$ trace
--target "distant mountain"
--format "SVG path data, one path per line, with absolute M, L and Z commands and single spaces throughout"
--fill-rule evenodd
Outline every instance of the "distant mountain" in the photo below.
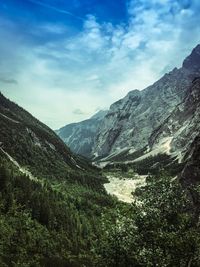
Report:
M 56 132 L 60 137 L 70 148 L 74 153 L 82 155 L 86 157 L 91 157 L 92 148 L 93 148 L 97 132 L 100 126 L 102 121 L 107 113 L 107 111 L 101 110 L 89 119 L 76 123 L 69 124 L 63 127 L 56 131 Z
M 182 67 L 178 69 L 176 68 L 164 76 L 152 85 L 141 91 L 137 90 L 132 91 L 124 98 L 111 105 L 110 109 L 103 120 L 97 133 L 95 143 L 92 151 L 94 159 L 102 159 L 102 161 L 123 161 L 134 160 L 141 157 L 153 155 L 160 153 L 172 153 L 182 159 L 187 149 L 186 142 L 191 143 L 199 129 L 198 115 L 193 114 L 200 111 L 197 105 L 198 100 L 193 99 L 198 82 L 193 83 L 196 77 L 200 77 L 200 45 L 198 45 L 184 61 Z

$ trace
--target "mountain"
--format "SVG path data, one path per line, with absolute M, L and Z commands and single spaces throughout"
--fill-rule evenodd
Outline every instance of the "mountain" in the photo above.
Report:
M 60 137 L 70 148 L 74 153 L 82 155 L 86 157 L 90 157 L 91 155 L 92 150 L 97 132 L 101 124 L 101 123 L 107 112 L 108 111 L 105 111 L 101 110 L 89 119 L 76 123 L 69 124 L 63 127 L 56 131 L 56 132 Z
M 22 166 L 33 173 L 35 175 L 39 175 L 45 177 L 53 176 L 59 179 L 65 176 L 67 172 L 77 171 L 92 170 L 92 167 L 85 161 L 79 157 L 74 155 L 70 150 L 52 130 L 36 119 L 30 114 L 16 104 L 10 101 L 1 94 L 0 95 L 0 114 L 1 130 L 0 134 L 1 148 L 1 152 L 5 152 Z M 49 169 L 51 169 L 51 176 L 49 170 Z
M 120 161 L 129 160 L 134 160 L 145 154 L 148 156 L 160 153 L 165 153 L 178 152 L 181 159 L 187 149 L 185 146 L 184 134 L 187 135 L 187 141 L 192 131 L 192 135 L 191 142 L 199 128 L 196 124 L 199 118 L 193 118 L 193 113 L 196 108 L 196 104 L 192 109 L 191 105 L 193 89 L 196 85 L 192 87 L 194 79 L 200 75 L 200 45 L 198 45 L 184 61 L 181 68 L 174 69 L 152 85 L 141 91 L 137 90 L 132 91 L 124 98 L 112 104 L 107 114 L 101 123 L 101 127 L 97 133 L 94 147 L 92 152 L 95 159 Z M 181 115 L 179 114 L 183 108 L 185 110 Z M 193 122 L 190 125 L 190 118 Z
M 34 266 L 38 267 L 43 266 L 73 267 L 94 266 L 94 241 L 99 238 L 101 215 L 103 211 L 109 209 L 114 203 L 111 197 L 107 195 L 103 185 L 108 180 L 100 174 L 97 168 L 89 164 L 84 158 L 74 155 L 62 140 L 49 128 L 19 106 L 0 94 L 0 208 L 0 266 Z

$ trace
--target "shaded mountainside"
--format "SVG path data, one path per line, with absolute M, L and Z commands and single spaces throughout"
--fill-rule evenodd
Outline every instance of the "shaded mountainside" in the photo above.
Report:
M 115 205 L 115 201 L 107 195 L 102 183 L 107 181 L 96 168 L 92 166 L 84 159 L 73 154 L 70 150 L 56 134 L 26 111 L 0 94 L 0 209 L 0 266 L 5 267 L 15 266 L 38 267 L 44 266 L 73 267 L 95 266 L 94 241 L 99 238 L 101 213 Z
M 94 168 L 85 160 L 80 157 L 74 155 L 58 136 L 48 127 L 39 121 L 26 111 L 0 94 L 0 117 L 1 129 L 0 133 L 1 153 L 7 154 L 21 166 L 32 173 L 35 176 L 44 178 L 65 179 L 74 173 L 79 173 L 84 176 L 87 171 L 90 173 L 96 172 Z
M 195 220 L 198 225 L 199 225 L 200 219 L 199 221 L 200 215 L 200 196 L 199 192 L 200 192 L 199 188 L 200 182 L 200 131 L 191 144 L 183 160 L 184 164 L 184 167 L 182 171 L 179 176 L 179 180 L 183 187 L 184 188 L 189 192 L 189 195 L 192 200 L 193 206 L 193 212 L 195 215 Z
M 124 98 L 111 105 L 110 109 L 102 122 L 101 128 L 97 134 L 95 145 L 93 149 L 93 155 L 95 159 L 114 160 L 120 158 L 120 160 L 133 160 L 156 149 L 155 153 L 169 153 L 178 149 L 180 154 L 184 154 L 185 148 L 185 143 L 181 141 L 185 137 L 181 134 L 186 133 L 189 135 L 190 130 L 183 129 L 183 119 L 185 122 L 185 127 L 193 127 L 194 132 L 198 131 L 197 127 L 198 121 L 198 117 L 192 119 L 194 123 L 187 126 L 186 121 L 189 122 L 192 117 L 193 111 L 191 107 L 188 111 L 182 111 L 184 105 L 183 103 L 189 96 L 193 80 L 200 75 L 200 45 L 198 45 L 184 61 L 180 69 L 175 68 L 174 70 L 165 75 L 159 80 L 152 85 L 141 91 L 133 90 Z M 173 139 L 172 133 L 169 134 L 169 130 L 165 133 L 166 123 L 170 120 L 169 126 L 174 125 L 172 132 L 179 137 Z M 173 115 L 174 113 L 178 114 L 179 111 L 183 115 Z M 195 133 L 193 133 L 192 138 L 195 138 Z M 178 133 L 178 128 L 182 133 Z M 180 116 L 179 120 L 176 116 Z M 188 100 L 188 105 L 191 105 Z M 181 109 L 177 111 L 175 109 Z M 184 155 L 178 155 L 182 157 Z
M 191 143 L 190 147 L 187 152 L 184 159 L 185 166 L 181 174 L 180 175 L 180 179 L 183 185 L 184 185 L 187 187 L 191 186 L 192 185 L 196 185 L 200 184 L 200 132 L 195 138 L 193 142 Z
M 108 111 L 99 111 L 93 116 L 89 119 L 76 123 L 69 124 L 63 127 L 56 131 L 56 132 L 60 137 L 70 148 L 74 153 L 82 155 L 86 157 L 91 157 L 92 148 L 93 148 L 97 132 L 101 124 L 101 122 L 105 116 L 107 112 Z

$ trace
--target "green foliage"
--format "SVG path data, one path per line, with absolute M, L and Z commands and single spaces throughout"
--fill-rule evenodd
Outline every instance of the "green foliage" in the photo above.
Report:
M 156 174 L 159 173 L 164 170 L 168 172 L 168 174 L 173 176 L 178 174 L 182 171 L 183 167 L 183 164 L 179 163 L 178 160 L 166 154 L 159 154 L 154 156 L 150 156 L 139 161 L 137 161 L 130 163 L 114 163 L 108 164 L 105 168 L 105 170 L 119 169 L 123 171 L 125 169 L 131 169 L 133 170 L 140 175 Z
M 21 107 L 7 99 L 0 93 L 0 119 L 1 129 L 0 133 L 1 147 L 23 167 L 31 171 L 32 174 L 40 178 L 52 179 L 57 180 L 62 180 L 67 178 L 72 179 L 75 175 L 80 176 L 79 179 L 84 184 L 87 179 L 89 186 L 90 178 L 86 179 L 85 178 L 89 174 L 92 180 L 91 184 L 94 185 L 94 179 L 91 177 L 99 178 L 101 180 L 96 182 L 95 186 L 102 183 L 100 176 L 98 177 L 98 170 L 90 164 L 90 162 L 78 156 L 74 155 L 59 137 L 55 133 L 55 132 L 39 121 Z
M 74 182 L 66 180 L 60 182 L 44 180 L 34 181 L 21 173 L 5 158 L 1 158 L 0 169 L 0 227 L 1 231 L 0 236 L 0 266 L 27 266 L 67 266 L 71 267 L 80 266 L 93 266 L 94 259 L 96 256 L 92 250 L 95 240 L 99 236 L 100 218 L 101 213 L 114 205 L 114 201 L 101 190 L 93 190 L 91 185 L 82 185 L 83 180 L 79 181 L 74 176 Z M 95 189 L 95 182 L 93 185 Z
M 161 267 L 170 266 L 191 266 L 195 267 L 200 266 L 200 231 L 199 226 L 195 223 L 194 216 L 192 211 L 193 207 L 188 197 L 187 192 L 185 192 L 177 181 L 166 175 L 152 176 L 148 178 L 146 186 L 139 188 L 135 194 L 135 202 L 129 209 L 121 207 L 107 216 L 102 218 L 102 227 L 104 230 L 101 246 L 97 246 L 96 250 L 99 255 L 99 266 L 119 267 L 146 266 L 157 266 Z
M 116 155 L 110 156 L 108 159 L 111 161 L 116 162 L 125 161 L 129 161 L 133 160 L 132 161 L 144 155 L 147 149 L 147 146 L 146 146 L 141 149 L 129 154 L 129 152 L 128 154 L 129 149 L 126 150 L 121 152 Z
M 186 193 L 176 179 L 164 174 L 148 176 L 146 186 L 137 189 L 134 195 L 135 201 L 132 205 L 117 203 L 103 191 L 95 190 L 95 185 L 82 185 L 82 179 L 52 181 L 44 180 L 34 181 L 19 172 L 7 159 L 2 157 L 0 167 L 0 259 L 0 266 L 5 267 L 16 266 L 33 267 L 37 266 L 80 267 L 135 267 L 154 267 L 181 266 L 200 267 L 200 231 L 193 214 L 193 206 Z M 200 192 L 198 187 L 195 192 Z

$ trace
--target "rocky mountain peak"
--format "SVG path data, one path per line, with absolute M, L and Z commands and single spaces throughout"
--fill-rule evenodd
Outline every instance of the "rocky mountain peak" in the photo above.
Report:
M 186 58 L 183 62 L 183 68 L 189 69 L 195 71 L 199 71 L 200 69 L 200 44 L 198 45 L 192 50 L 191 54 L 187 57 Z
M 108 111 L 106 110 L 100 110 L 94 114 L 91 118 L 92 119 L 100 119 L 100 120 L 104 118 Z
M 135 90 L 131 90 L 127 95 L 127 97 L 131 97 L 138 96 L 140 95 L 141 91 L 137 89 L 133 89 Z

